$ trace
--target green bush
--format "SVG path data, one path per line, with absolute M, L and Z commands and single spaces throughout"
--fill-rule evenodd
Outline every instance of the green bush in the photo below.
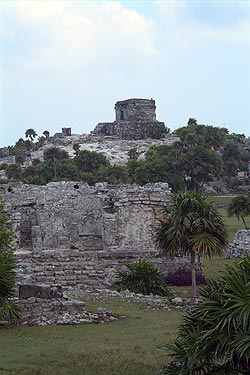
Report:
M 119 291 L 122 290 L 128 290 L 135 293 L 140 293 L 144 295 L 148 295 L 150 294 L 171 297 L 173 296 L 171 292 L 168 288 L 164 280 L 164 276 L 152 262 L 145 259 L 141 259 L 134 263 L 124 262 L 126 269 L 117 272 L 117 281 L 112 286 Z
M 16 321 L 20 314 L 18 307 L 10 300 L 14 296 L 15 278 L 15 274 L 14 269 L 15 265 L 15 261 L 13 252 L 11 248 L 11 242 L 13 238 L 13 233 L 6 228 L 7 215 L 0 213 L 0 320 Z M 0 198 L 0 211 L 4 210 L 3 209 L 3 205 Z

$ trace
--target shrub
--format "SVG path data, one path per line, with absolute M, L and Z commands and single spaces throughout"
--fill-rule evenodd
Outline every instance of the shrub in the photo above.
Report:
M 171 272 L 166 276 L 165 280 L 167 284 L 175 286 L 192 286 L 191 270 L 188 270 L 184 268 L 182 268 L 175 271 Z M 206 280 L 205 276 L 199 273 L 200 274 L 196 274 L 196 281 L 197 285 L 203 285 L 207 283 Z
M 0 213 L 0 320 L 4 320 L 13 321 L 17 320 L 20 314 L 18 307 L 10 300 L 14 296 L 15 278 L 15 274 L 14 270 L 15 264 L 15 260 L 13 252 L 11 248 L 11 242 L 13 238 L 13 233 L 6 228 L 7 217 L 4 213 Z M 3 209 L 3 205 L 0 198 L 0 211 L 4 210 Z
M 128 289 L 130 291 L 136 293 L 141 293 L 145 295 L 151 294 L 163 296 L 172 297 L 172 294 L 165 283 L 164 276 L 152 262 L 145 259 L 141 259 L 134 263 L 124 262 L 126 269 L 117 272 L 117 281 L 112 286 L 119 291 Z
M 249 287 L 250 283 L 250 258 L 249 256 L 233 266 L 228 267 L 225 275 L 216 280 L 209 280 L 207 286 L 202 288 L 200 292 L 203 299 L 202 303 L 191 310 L 187 315 L 180 326 L 177 339 L 173 345 L 167 345 L 167 354 L 171 357 L 171 361 L 165 367 L 163 374 L 174 375 L 204 375 L 209 374 L 226 375 L 232 375 L 249 374 L 250 362 L 250 291 Z

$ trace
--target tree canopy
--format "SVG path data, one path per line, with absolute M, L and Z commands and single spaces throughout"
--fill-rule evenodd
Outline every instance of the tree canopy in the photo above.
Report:
M 216 254 L 222 256 L 228 244 L 228 239 L 226 230 L 224 224 L 220 215 L 212 203 L 208 201 L 206 195 L 196 191 L 184 191 L 184 192 L 173 194 L 170 204 L 164 208 L 162 219 L 156 233 L 156 241 L 163 255 L 171 257 L 175 256 L 179 254 L 189 256 L 191 261 L 192 285 L 192 294 L 195 298 L 197 291 L 196 284 L 196 271 L 195 260 L 198 255 L 204 255 L 210 257 Z

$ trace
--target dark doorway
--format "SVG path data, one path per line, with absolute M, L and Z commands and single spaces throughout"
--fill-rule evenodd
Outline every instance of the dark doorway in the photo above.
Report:
M 124 119 L 124 112 L 125 111 L 121 110 L 120 115 L 120 120 L 123 121 Z

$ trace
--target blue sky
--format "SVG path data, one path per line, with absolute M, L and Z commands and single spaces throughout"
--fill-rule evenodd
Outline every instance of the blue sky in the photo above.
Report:
M 73 133 L 89 133 L 99 121 L 114 121 L 114 105 L 116 101 L 134 97 L 156 99 L 158 121 L 163 121 L 173 130 L 186 124 L 189 117 L 195 117 L 199 123 L 227 127 L 230 132 L 250 134 L 250 1 L 244 1 L 94 1 L 2 0 L 0 4 L 1 66 L 0 131 L 0 147 L 12 144 L 24 135 L 26 129 L 34 128 L 40 136 L 47 129 L 51 133 L 60 132 L 62 127 L 71 127 Z

